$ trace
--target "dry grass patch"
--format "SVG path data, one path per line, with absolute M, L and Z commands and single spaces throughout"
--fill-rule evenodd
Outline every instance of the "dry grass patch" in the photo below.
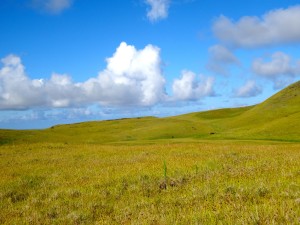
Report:
M 129 146 L 74 145 L 62 144 L 32 144 L 6 145 L 0 147 L 0 224 L 214 224 L 218 223 L 233 224 L 296 224 L 300 222 L 300 144 L 291 144 L 242 142 L 236 143 L 218 141 L 220 142 L 145 145 Z

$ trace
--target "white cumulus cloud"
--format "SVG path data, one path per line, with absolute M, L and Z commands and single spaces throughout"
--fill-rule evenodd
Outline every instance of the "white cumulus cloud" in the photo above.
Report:
M 160 49 L 152 45 L 148 45 L 144 49 L 138 50 L 133 46 L 128 45 L 123 42 L 117 49 L 113 56 L 107 59 L 107 68 L 99 73 L 97 77 L 91 78 L 84 82 L 78 83 L 73 82 L 70 76 L 63 74 L 53 74 L 49 80 L 39 79 L 31 79 L 26 75 L 25 70 L 20 58 L 14 55 L 10 55 L 2 59 L 3 66 L 0 70 L 0 109 L 23 109 L 35 107 L 67 107 L 71 106 L 98 103 L 101 105 L 122 106 L 150 106 L 164 100 L 166 96 L 165 91 L 165 80 L 162 73 L 160 54 Z
M 72 6 L 73 0 L 32 0 L 32 5 L 34 8 L 56 14 L 61 12 Z
M 240 97 L 244 98 L 249 97 L 254 97 L 262 93 L 262 88 L 256 84 L 257 83 L 253 80 L 248 80 L 245 84 L 235 91 L 235 97 Z
M 298 5 L 283 9 L 279 9 L 270 11 L 261 17 L 251 16 L 246 16 L 241 18 L 237 21 L 233 21 L 225 16 L 220 16 L 215 22 L 213 26 L 213 30 L 216 36 L 223 42 L 231 46 L 238 47 L 253 47 L 266 46 L 276 44 L 296 43 L 300 43 L 300 6 Z
M 206 96 L 213 96 L 214 92 L 213 87 L 215 78 L 202 76 L 197 77 L 196 74 L 190 71 L 183 71 L 181 77 L 173 81 L 172 88 L 173 94 L 168 95 L 165 90 L 166 82 L 162 70 L 162 61 L 160 57 L 160 49 L 152 45 L 148 45 L 142 49 L 137 49 L 133 46 L 122 42 L 111 57 L 106 59 L 107 65 L 105 69 L 99 72 L 98 76 L 90 78 L 82 82 L 74 82 L 69 74 L 63 74 L 53 73 L 49 79 L 30 79 L 26 73 L 25 68 L 20 58 L 15 55 L 9 55 L 2 59 L 2 68 L 0 64 L 0 110 L 16 110 L 48 108 L 78 108 L 87 106 L 97 104 L 106 108 L 112 107 L 119 108 L 153 106 L 159 103 L 164 103 L 170 101 L 184 101 L 197 100 Z
M 213 86 L 214 82 L 214 78 L 212 77 L 207 77 L 201 76 L 199 81 L 197 78 L 196 74 L 190 71 L 186 71 L 182 71 L 182 75 L 181 78 L 177 79 L 174 80 L 172 87 L 174 98 L 176 100 L 197 100 L 202 97 L 209 96 L 213 96 L 214 94 Z
M 118 48 L 113 56 L 107 59 L 108 66 L 105 70 L 100 72 L 97 78 L 92 78 L 85 82 L 82 86 L 89 98 L 97 100 L 106 105 L 144 105 L 142 106 L 152 105 L 164 99 L 165 95 L 164 89 L 165 81 L 162 72 L 160 54 L 160 49 L 152 45 L 147 46 L 141 50 L 136 50 L 134 46 L 130 46 L 123 42 Z
M 147 0 L 144 2 L 150 6 L 150 8 L 147 14 L 148 19 L 152 22 L 154 22 L 165 18 L 168 16 L 168 12 L 171 0 Z
M 26 75 L 24 66 L 23 66 L 19 57 L 13 55 L 9 55 L 1 60 L 3 66 L 0 70 L 0 109 L 20 109 L 25 108 L 29 105 L 31 106 L 35 106 L 43 104 L 43 95 L 41 87 L 42 87 L 43 83 L 41 80 L 30 80 Z

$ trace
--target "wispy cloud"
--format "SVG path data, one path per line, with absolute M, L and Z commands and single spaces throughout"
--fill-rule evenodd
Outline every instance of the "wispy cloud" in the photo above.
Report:
M 275 53 L 271 55 L 271 59 L 262 58 L 258 58 L 253 61 L 252 66 L 252 72 L 259 76 L 267 79 L 273 82 L 273 88 L 275 89 L 279 89 L 284 87 L 293 82 L 294 82 L 295 77 L 300 75 L 300 60 L 296 61 L 294 60 L 288 55 L 282 52 L 275 52 Z
M 220 45 L 215 45 L 209 48 L 209 53 L 210 57 L 207 66 L 208 69 L 217 74 L 226 75 L 228 75 L 229 66 L 234 65 L 239 65 L 240 63 L 239 61 L 231 51 L 225 47 Z
M 56 14 L 58 14 L 72 6 L 73 0 L 31 0 L 31 5 L 35 8 L 39 10 L 45 11 L 49 13 Z
M 237 21 L 233 21 L 225 16 L 220 16 L 215 22 L 213 26 L 213 30 L 216 36 L 224 43 L 234 47 L 242 47 L 249 48 L 254 47 L 267 46 L 277 44 L 296 43 L 300 43 L 300 5 L 283 9 L 279 9 L 271 11 L 267 13 L 261 17 L 251 16 L 246 16 L 241 18 Z
M 150 8 L 148 11 L 147 15 L 148 19 L 152 22 L 155 22 L 164 19 L 168 17 L 168 12 L 171 1 L 172 0 L 145 0 L 145 2 Z
M 258 86 L 254 80 L 248 80 L 246 83 L 235 91 L 234 96 L 237 97 L 243 98 L 254 97 L 262 93 L 262 89 L 259 85 Z
M 289 55 L 286 54 L 282 52 L 275 52 L 275 53 L 271 55 L 271 60 L 266 61 L 264 58 L 258 58 L 254 60 L 252 65 L 252 69 L 255 74 L 269 78 L 275 78 L 282 75 L 287 76 L 294 76 L 300 74 L 300 61 L 297 63 L 293 63 L 292 60 Z

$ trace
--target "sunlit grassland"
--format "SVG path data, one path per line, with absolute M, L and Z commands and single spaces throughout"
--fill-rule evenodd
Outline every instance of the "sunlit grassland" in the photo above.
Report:
M 0 146 L 0 224 L 219 224 L 300 224 L 300 144 L 265 142 L 251 142 L 207 141 L 196 143 L 166 143 L 127 145 L 57 144 L 44 143 L 30 144 L 12 144 Z

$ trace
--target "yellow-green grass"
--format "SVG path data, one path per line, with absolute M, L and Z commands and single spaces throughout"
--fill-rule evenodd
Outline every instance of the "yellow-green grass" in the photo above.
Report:
M 292 85 L 258 105 L 239 108 L 214 110 L 164 118 L 149 117 L 106 121 L 98 121 L 56 126 L 42 130 L 0 130 L 0 224 L 219 224 L 300 224 L 300 142 L 300 93 L 300 82 Z
M 295 143 L 272 142 L 222 141 L 206 141 L 195 143 L 168 143 L 141 145 L 110 145 L 45 143 L 29 144 L 10 144 L 0 146 L 0 224 L 300 224 L 300 145 Z

